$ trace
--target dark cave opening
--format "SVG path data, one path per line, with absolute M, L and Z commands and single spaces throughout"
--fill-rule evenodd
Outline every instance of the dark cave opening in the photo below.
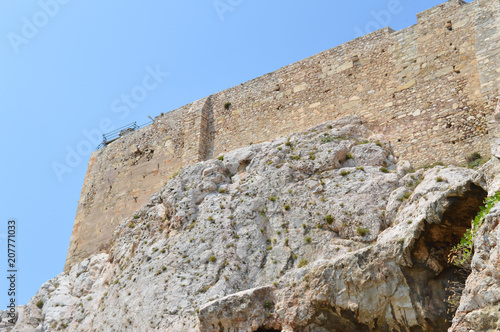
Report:
M 440 224 L 433 224 L 425 223 L 425 227 L 419 239 L 415 244 L 412 253 L 413 266 L 403 270 L 412 291 L 412 300 L 413 304 L 420 303 L 424 318 L 420 323 L 423 330 L 436 331 L 445 331 L 450 327 L 455 308 L 449 304 L 447 300 L 450 295 L 449 291 L 450 283 L 464 285 L 468 275 L 464 270 L 448 262 L 448 258 L 452 247 L 459 243 L 465 232 L 471 225 L 471 221 L 479 211 L 487 194 L 483 189 L 475 185 L 471 184 L 466 192 L 461 196 L 449 197 Z

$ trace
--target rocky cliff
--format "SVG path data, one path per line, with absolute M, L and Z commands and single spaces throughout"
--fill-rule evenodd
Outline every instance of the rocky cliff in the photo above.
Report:
M 44 284 L 27 306 L 18 307 L 17 325 L 3 329 L 15 331 L 286 331 L 444 331 L 494 331 L 500 322 L 499 207 L 491 210 L 477 236 L 471 274 L 465 277 L 448 259 L 451 248 L 458 243 L 488 194 L 496 190 L 498 165 L 495 158 L 478 171 L 466 168 L 437 166 L 413 170 L 409 162 L 395 160 L 389 143 L 371 133 L 358 117 L 349 117 L 333 122 L 328 122 L 302 133 L 233 151 L 214 159 L 183 168 L 144 206 L 116 227 L 110 251 L 93 256 L 73 266 L 70 272 L 62 274 Z M 464 286 L 461 302 L 454 305 L 447 300 L 451 281 Z

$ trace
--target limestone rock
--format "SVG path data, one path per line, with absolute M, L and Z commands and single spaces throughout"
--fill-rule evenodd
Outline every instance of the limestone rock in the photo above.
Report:
M 261 328 L 270 331 L 445 331 L 452 317 L 446 314 L 446 287 L 448 280 L 455 278 L 453 267 L 446 261 L 449 250 L 460 238 L 487 194 L 480 186 L 492 182 L 486 176 L 465 168 L 443 167 L 414 171 L 408 162 L 397 162 L 392 153 L 390 144 L 371 134 L 358 117 L 348 117 L 338 121 L 326 123 L 302 133 L 230 152 L 216 159 L 185 167 L 143 206 L 115 229 L 111 251 L 88 258 L 73 266 L 69 274 L 62 274 L 44 284 L 27 306 L 19 308 L 19 319 L 13 331 L 154 331 L 256 331 Z M 475 258 L 476 275 L 490 273 L 486 279 L 468 285 L 468 292 L 485 292 L 480 304 L 464 302 L 459 311 L 472 322 L 477 315 L 485 315 L 497 299 L 495 256 Z M 495 234 L 485 230 L 485 239 L 477 245 L 496 251 L 496 242 L 486 237 Z

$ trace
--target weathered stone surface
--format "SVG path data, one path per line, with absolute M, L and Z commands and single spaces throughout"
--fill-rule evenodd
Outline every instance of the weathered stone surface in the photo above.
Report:
M 447 261 L 449 249 L 458 242 L 487 193 L 478 184 L 487 184 L 486 176 L 469 169 L 443 166 L 415 171 L 407 161 L 396 162 L 389 143 L 369 131 L 358 117 L 348 117 L 320 125 L 302 133 L 233 151 L 216 158 L 185 167 L 141 208 L 120 223 L 113 236 L 110 253 L 91 256 L 42 286 L 38 293 L 20 312 L 15 331 L 53 331 L 65 329 L 72 331 L 249 331 L 381 331 L 402 330 L 444 331 L 451 325 L 451 316 L 446 314 L 446 284 L 454 278 L 454 268 Z M 460 311 L 471 323 L 494 309 L 496 285 L 491 276 L 474 284 L 469 292 L 483 292 L 481 305 L 462 304 Z M 477 274 L 495 271 L 495 256 L 489 257 L 474 258 Z M 488 229 L 479 254 L 497 246 L 488 237 L 492 233 Z

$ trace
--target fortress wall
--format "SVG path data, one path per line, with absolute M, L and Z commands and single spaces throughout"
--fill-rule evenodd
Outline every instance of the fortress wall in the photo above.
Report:
M 66 271 L 74 262 L 78 262 L 92 254 L 106 250 L 116 225 L 146 203 L 154 192 L 158 191 L 174 173 L 187 164 L 200 161 L 200 146 L 201 114 L 206 98 L 157 118 L 153 124 L 120 138 L 92 154 L 84 182 L 78 207 L 65 266 Z
M 460 0 L 449 0 L 443 4 L 418 14 L 418 24 L 397 32 L 385 28 L 331 49 L 157 117 L 154 124 L 127 135 L 92 154 L 81 195 L 65 268 L 93 254 L 107 249 L 115 226 L 148 201 L 152 193 L 160 189 L 172 174 L 184 166 L 215 157 L 228 151 L 304 130 L 312 126 L 350 114 L 360 114 L 374 131 L 383 133 L 391 140 L 396 154 L 418 165 L 439 161 L 458 164 L 465 163 L 464 157 L 477 150 L 486 157 L 489 153 L 488 119 L 492 119 L 493 108 L 490 101 L 494 98 L 499 72 L 498 0 L 477 0 L 468 4 Z M 229 110 L 223 105 L 231 103 Z M 497 125 L 491 121 L 490 129 Z
M 461 1 L 452 0 L 418 15 L 418 24 L 398 32 L 386 28 L 344 44 L 212 96 L 215 124 L 214 156 L 239 147 L 260 142 L 305 129 L 319 123 L 353 113 L 361 114 L 372 126 L 382 131 L 393 141 L 396 154 L 401 154 L 418 165 L 438 161 L 449 163 L 464 163 L 464 158 L 472 150 L 488 155 L 487 140 L 487 124 L 483 114 L 485 110 L 480 95 L 480 87 L 475 49 L 475 22 L 474 9 L 475 3 L 467 4 Z M 231 110 L 225 110 L 223 106 L 227 101 L 232 103 Z M 450 20 L 452 26 L 451 31 L 445 27 Z
M 382 87 L 389 78 L 385 77 L 379 82 L 380 72 L 389 66 L 387 53 L 379 53 L 384 48 L 389 48 L 388 39 L 389 29 L 383 29 L 293 64 L 243 84 L 213 95 L 212 100 L 215 124 L 214 156 L 247 145 L 264 141 L 306 129 L 317 124 L 359 111 L 368 97 L 375 99 L 385 94 Z M 223 109 L 226 102 L 232 102 L 230 110 Z M 366 93 L 372 90 L 371 95 Z
M 397 70 L 400 74 L 396 78 L 400 85 L 393 94 L 394 103 L 384 118 L 388 119 L 384 128 L 393 142 L 397 153 L 413 161 L 418 165 L 438 161 L 449 163 L 461 164 L 465 162 L 465 157 L 473 151 L 478 151 L 485 156 L 489 155 L 486 114 L 481 95 L 475 48 L 475 36 L 474 3 L 466 4 L 461 1 L 451 0 L 443 4 L 423 12 L 417 15 L 416 35 L 417 57 L 400 63 Z
M 493 108 L 497 100 L 500 83 L 500 0 L 476 0 L 476 43 L 475 47 L 476 49 L 483 99 L 488 108 Z M 493 142 L 500 138 L 500 134 L 497 122 L 492 115 L 488 117 L 490 138 Z

